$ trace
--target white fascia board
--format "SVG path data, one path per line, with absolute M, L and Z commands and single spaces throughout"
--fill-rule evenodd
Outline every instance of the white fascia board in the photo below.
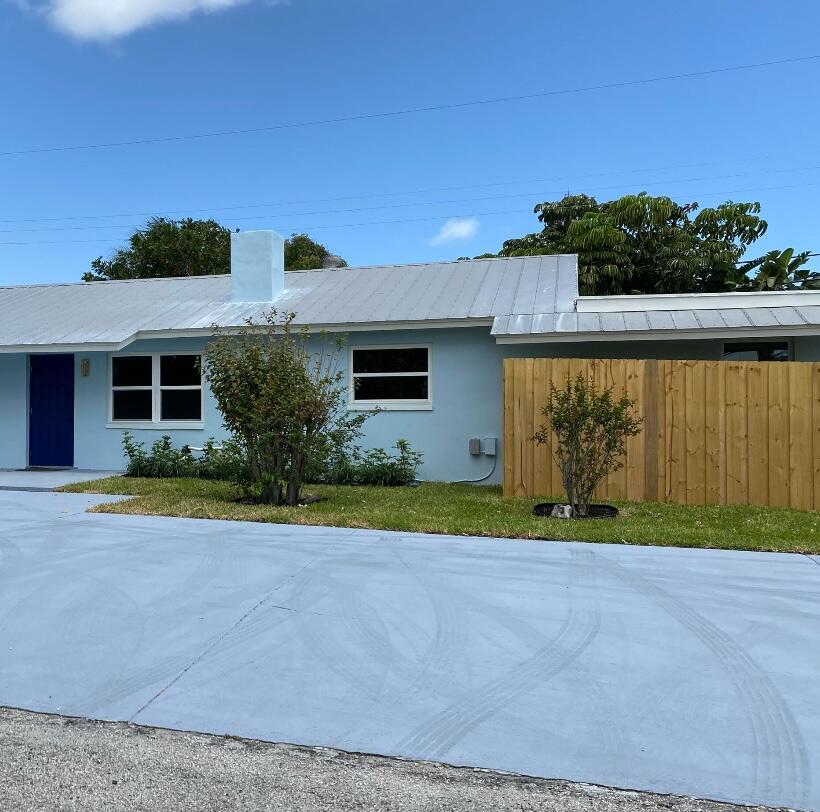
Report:
M 214 335 L 213 327 L 205 328 L 170 330 L 139 331 L 119 342 L 63 344 L 11 345 L 0 345 L 0 353 L 76 353 L 100 351 L 107 352 L 121 351 L 137 340 L 149 339 L 208 338 Z M 311 324 L 307 332 L 314 333 L 326 332 L 331 333 L 436 329 L 467 327 L 492 327 L 494 319 L 492 317 L 473 319 L 450 319 L 423 321 L 391 322 L 370 322 L 350 324 Z M 238 325 L 219 328 L 222 333 L 231 334 L 237 333 L 244 328 Z M 265 325 L 258 325 L 257 330 L 262 331 L 267 329 Z M 293 324 L 298 329 L 301 325 Z
M 389 322 L 370 322 L 350 324 L 312 324 L 308 326 L 308 332 L 313 333 L 327 332 L 334 333 L 434 329 L 468 327 L 492 327 L 494 319 L 490 317 L 481 319 L 454 319 L 423 321 Z M 210 337 L 214 335 L 213 327 L 184 330 L 170 330 L 140 331 L 126 341 L 123 346 L 140 339 Z M 219 332 L 228 334 L 237 333 L 245 328 L 243 325 L 218 327 Z M 262 331 L 267 330 L 267 324 L 254 325 L 254 329 Z M 293 327 L 298 329 L 303 326 L 294 321 Z
M 24 353 L 29 354 L 77 354 L 85 352 L 103 352 L 116 351 L 121 348 L 119 344 L 109 343 L 94 344 L 90 343 L 82 343 L 80 344 L 44 344 L 0 345 L 0 354 Z
M 560 333 L 506 336 L 496 336 L 496 344 L 575 343 L 617 341 L 694 340 L 749 338 L 772 338 L 820 334 L 820 327 L 813 325 L 806 325 L 802 327 L 797 326 L 761 328 L 729 328 L 710 330 L 633 331 L 584 333 Z
M 774 291 L 768 292 L 708 293 L 599 296 L 582 296 L 578 298 L 576 306 L 578 312 L 612 312 L 706 310 L 784 307 L 789 306 L 798 307 L 812 305 L 820 305 L 820 291 Z

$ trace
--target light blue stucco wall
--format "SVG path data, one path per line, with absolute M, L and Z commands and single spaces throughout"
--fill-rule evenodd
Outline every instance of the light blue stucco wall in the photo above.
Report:
M 422 478 L 450 480 L 483 478 L 491 469 L 493 460 L 485 456 L 472 457 L 467 445 L 471 437 L 499 439 L 496 472 L 486 482 L 499 483 L 502 469 L 502 373 L 504 357 L 587 357 L 717 359 L 721 357 L 722 341 L 647 341 L 497 345 L 486 328 L 458 328 L 348 334 L 347 347 L 428 343 L 432 349 L 432 411 L 384 411 L 367 420 L 361 444 L 366 448 L 391 446 L 402 436 L 424 454 L 424 464 L 419 474 Z M 105 353 L 77 353 L 75 383 L 75 467 L 90 469 L 120 469 L 124 463 L 121 447 L 123 429 L 107 427 L 109 389 L 109 355 Z M 18 468 L 27 465 L 27 356 L 0 354 L 0 468 Z M 203 430 L 134 429 L 131 433 L 148 444 L 168 432 L 176 444 L 200 446 L 209 438 L 222 439 L 225 435 L 214 399 L 206 392 Z M 139 341 L 128 347 L 128 352 L 202 352 L 207 342 L 201 339 Z M 796 360 L 820 360 L 820 336 L 793 339 Z M 90 363 L 90 376 L 81 377 L 80 364 L 85 357 Z M 348 353 L 342 352 L 341 365 L 346 372 Z
M 27 465 L 28 397 L 27 356 L 19 354 L 0 354 L 0 468 L 23 468 Z

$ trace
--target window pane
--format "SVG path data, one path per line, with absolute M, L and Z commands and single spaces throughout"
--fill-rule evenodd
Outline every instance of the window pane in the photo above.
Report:
M 139 420 L 152 421 L 152 390 L 130 390 L 120 391 L 114 390 L 113 395 L 113 420 Z
M 392 349 L 353 349 L 353 371 L 357 373 L 428 372 L 428 348 L 416 348 Z
M 161 394 L 161 420 L 201 420 L 201 389 L 193 390 L 163 390 Z
M 196 355 L 175 355 L 171 356 L 160 356 L 160 378 L 162 386 L 177 386 L 200 385 L 201 381 L 199 366 L 200 356 Z
M 393 377 L 389 376 L 383 377 L 376 377 L 354 378 L 354 399 L 366 401 L 394 400 L 405 399 L 424 400 L 428 399 L 428 376 Z
M 152 360 L 150 356 L 134 356 L 132 357 L 113 357 L 112 362 L 112 378 L 114 386 L 152 386 Z
M 747 343 L 728 343 L 724 345 L 723 360 L 750 361 L 789 361 L 788 342 L 749 342 Z

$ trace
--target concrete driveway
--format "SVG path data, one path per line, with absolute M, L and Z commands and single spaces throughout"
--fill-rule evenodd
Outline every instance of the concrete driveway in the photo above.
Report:
M 632 788 L 809 809 L 820 807 L 820 709 L 816 700 L 820 663 L 820 561 L 806 556 L 438 537 L 352 530 L 85 514 L 86 505 L 104 498 L 62 494 L 1 492 L 0 505 L 0 704 L 44 711 L 434 760 Z

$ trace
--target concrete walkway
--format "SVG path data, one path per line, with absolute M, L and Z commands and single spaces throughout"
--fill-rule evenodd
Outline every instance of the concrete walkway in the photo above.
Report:
M 0 469 L 0 490 L 40 492 L 47 492 L 63 486 L 81 482 L 93 481 L 120 474 L 120 471 L 94 471 L 78 469 Z
M 102 497 L 0 492 L 0 704 L 152 725 L 427 759 L 646 790 L 809 809 L 820 807 L 820 710 L 815 699 L 820 662 L 820 564 L 808 556 L 455 538 L 319 528 L 84 514 L 85 506 Z

